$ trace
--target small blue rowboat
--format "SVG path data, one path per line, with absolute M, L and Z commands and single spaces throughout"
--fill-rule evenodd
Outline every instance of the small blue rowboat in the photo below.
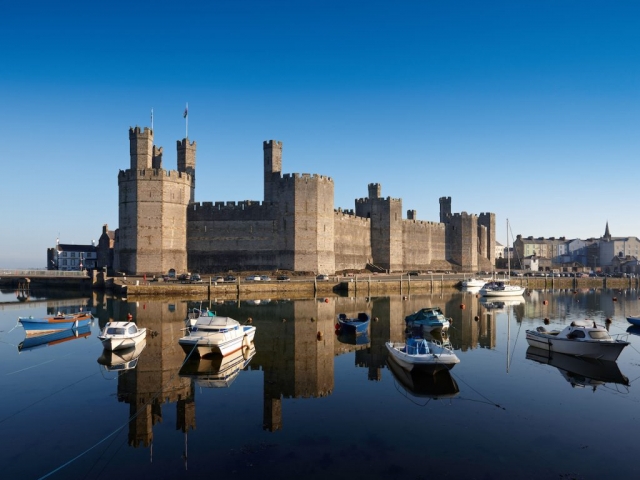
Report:
M 640 326 L 640 317 L 636 316 L 629 316 L 627 317 L 626 317 L 629 323 L 635 326 Z
M 85 338 L 91 335 L 91 327 L 88 325 L 75 329 L 60 330 L 53 332 L 27 336 L 18 346 L 18 351 L 20 352 L 37 348 L 51 346 L 79 338 Z
M 39 335 L 50 332 L 62 330 L 75 329 L 89 325 L 93 317 L 90 313 L 81 312 L 74 314 L 58 314 L 54 316 L 49 316 L 40 318 L 28 317 L 19 317 L 18 320 L 23 326 L 27 335 Z
M 336 331 L 345 334 L 352 334 L 359 335 L 367 333 L 369 325 L 370 319 L 369 315 L 365 313 L 358 313 L 357 318 L 349 318 L 346 314 L 342 313 L 338 315 L 338 321 L 336 325 Z

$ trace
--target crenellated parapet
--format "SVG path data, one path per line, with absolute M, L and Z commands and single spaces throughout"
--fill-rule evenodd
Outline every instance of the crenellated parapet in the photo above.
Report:
M 281 181 L 285 183 L 299 180 L 325 182 L 333 184 L 333 179 L 330 177 L 318 174 L 301 173 L 288 173 L 281 176 Z
M 274 205 L 258 201 L 244 200 L 246 201 L 208 202 L 196 202 L 189 205 L 187 213 L 187 217 L 189 221 L 231 221 L 235 222 L 250 221 L 271 221 L 278 218 L 278 210 Z
M 174 170 L 155 169 L 149 168 L 150 169 L 132 170 L 120 170 L 118 174 L 118 182 L 125 181 L 144 180 L 155 179 L 170 180 L 179 183 L 190 184 L 192 179 L 191 175 L 187 173 Z
M 369 225 L 371 220 L 368 218 L 356 216 L 353 210 L 348 211 L 334 210 L 335 217 L 337 221 L 344 220 L 355 222 L 354 224 Z
M 398 198 L 388 197 L 384 198 L 381 197 L 373 199 L 379 202 L 386 202 L 392 204 L 400 204 L 402 203 L 402 199 Z M 354 201 L 358 205 L 362 205 L 367 204 L 371 202 L 371 199 L 367 198 L 359 198 Z

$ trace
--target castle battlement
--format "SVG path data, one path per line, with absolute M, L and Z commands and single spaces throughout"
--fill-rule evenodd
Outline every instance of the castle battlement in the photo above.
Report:
M 247 211 L 251 209 L 258 209 L 267 206 L 267 204 L 259 201 L 249 200 L 243 201 L 230 201 L 222 202 L 224 201 L 210 202 L 195 202 L 190 204 L 190 208 L 195 211 L 201 210 L 204 211 Z
M 451 217 L 455 219 L 462 219 L 477 218 L 477 215 L 473 214 L 469 214 L 466 212 L 463 212 L 459 213 L 453 213 Z
M 118 176 L 118 181 L 129 181 L 137 179 L 151 179 L 155 177 L 160 178 L 167 177 L 173 180 L 182 182 L 183 183 L 190 183 L 192 179 L 192 175 L 174 170 L 154 169 L 133 170 L 129 169 L 127 170 L 120 170 Z
M 282 147 L 282 141 L 272 140 L 268 140 L 270 141 L 263 141 L 263 147 L 276 146 Z
M 327 176 L 318 174 L 301 173 L 287 173 L 282 175 L 281 179 L 285 181 L 294 181 L 298 179 L 311 179 L 317 181 L 333 183 L 333 179 Z
M 345 211 L 347 212 L 336 210 L 334 213 L 337 221 L 343 220 L 352 222 L 356 222 L 362 225 L 366 225 L 370 224 L 370 219 L 368 218 L 356 216 L 353 211 Z
M 444 230 L 445 226 L 443 223 L 429 221 L 412 219 L 407 219 L 403 221 L 405 222 L 419 226 L 423 226 L 428 228 L 432 228 Z
M 373 201 L 381 202 L 396 203 L 401 203 L 402 200 L 398 198 L 387 197 L 385 198 L 379 197 L 381 198 L 373 198 L 375 199 L 367 198 L 360 198 L 354 201 L 358 204 L 365 204 L 369 203 Z

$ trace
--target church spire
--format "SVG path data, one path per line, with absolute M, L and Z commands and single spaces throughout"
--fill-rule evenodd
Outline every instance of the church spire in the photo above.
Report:
M 603 238 L 603 239 L 607 240 L 611 240 L 611 235 L 609 229 L 608 221 L 607 220 L 606 225 L 605 232 Z

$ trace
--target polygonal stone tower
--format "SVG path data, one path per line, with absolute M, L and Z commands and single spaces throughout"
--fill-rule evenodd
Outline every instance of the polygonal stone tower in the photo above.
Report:
M 189 143 L 187 138 L 178 143 L 178 171 L 162 170 L 162 149 L 153 146 L 153 131 L 145 127 L 143 131 L 138 127 L 129 129 L 130 149 L 130 169 L 120 171 L 118 176 L 119 196 L 119 229 L 115 249 L 114 268 L 130 275 L 155 274 L 165 274 L 171 271 L 178 272 L 185 272 L 187 268 L 186 233 L 186 214 L 187 206 L 193 199 L 195 184 L 195 142 Z

